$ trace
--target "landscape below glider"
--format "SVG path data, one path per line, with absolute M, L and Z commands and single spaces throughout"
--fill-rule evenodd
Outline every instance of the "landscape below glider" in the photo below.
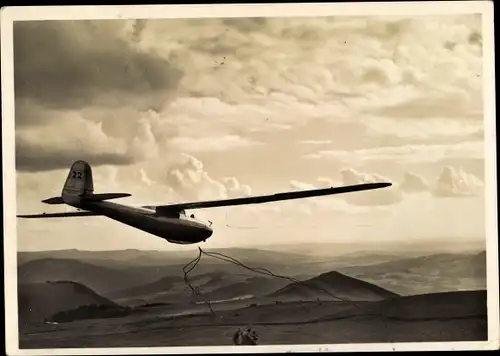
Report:
M 91 166 L 87 162 L 80 160 L 73 163 L 68 174 L 61 196 L 42 200 L 45 204 L 66 204 L 80 210 L 73 212 L 47 213 L 28 215 L 16 215 L 21 218 L 49 218 L 95 216 L 104 216 L 162 238 L 172 243 L 181 244 L 192 244 L 207 240 L 213 233 L 211 223 L 208 225 L 196 219 L 194 215 L 187 216 L 184 210 L 251 204 L 255 204 L 336 194 L 375 189 L 391 186 L 391 183 L 369 183 L 346 186 L 280 193 L 268 195 L 209 201 L 203 201 L 165 205 L 133 207 L 106 201 L 108 200 L 132 196 L 127 193 L 108 193 L 94 194 L 92 172 Z

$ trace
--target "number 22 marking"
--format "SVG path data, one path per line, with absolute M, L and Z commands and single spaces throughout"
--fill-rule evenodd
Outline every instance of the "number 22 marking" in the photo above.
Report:
M 78 171 L 73 171 L 72 174 L 72 178 L 78 179 L 82 179 L 82 172 Z

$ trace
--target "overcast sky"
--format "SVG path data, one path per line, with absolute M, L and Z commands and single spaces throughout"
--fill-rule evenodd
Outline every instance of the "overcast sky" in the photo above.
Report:
M 95 192 L 130 192 L 134 196 L 120 201 L 132 204 L 149 204 L 223 198 L 373 181 L 391 181 L 394 187 L 378 191 L 251 207 L 216 208 L 193 212 L 201 218 L 214 221 L 215 234 L 204 246 L 212 247 L 291 242 L 379 241 L 391 244 L 398 240 L 447 239 L 453 244 L 463 239 L 484 240 L 482 44 L 480 15 L 409 18 L 351 17 L 299 18 L 263 18 L 113 21 L 52 21 L 15 23 L 14 32 L 16 115 L 17 213 L 64 210 L 39 203 L 42 199 L 59 195 L 71 163 L 81 158 L 93 166 Z M 79 248 L 84 249 L 163 249 L 182 248 L 150 235 L 102 217 L 58 220 L 18 220 L 18 241 L 20 250 Z

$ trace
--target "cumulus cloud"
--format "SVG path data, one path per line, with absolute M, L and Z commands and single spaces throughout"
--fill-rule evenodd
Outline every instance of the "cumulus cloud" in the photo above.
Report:
M 455 168 L 450 166 L 443 167 L 443 169 L 437 180 L 436 186 L 433 192 L 437 197 L 453 197 L 474 196 L 482 194 L 484 190 L 484 184 L 478 177 L 459 168 Z
M 142 117 L 138 123 L 138 128 L 136 134 L 131 141 L 128 146 L 127 151 L 128 155 L 132 157 L 136 160 L 146 159 L 158 156 L 159 150 L 156 139 L 151 122 L 146 118 Z
M 340 182 L 330 177 L 318 177 L 315 184 L 307 183 L 295 180 L 290 181 L 291 188 L 295 190 L 305 190 L 330 187 L 368 183 L 381 182 L 391 182 L 391 180 L 378 174 L 371 174 L 358 171 L 352 168 L 345 168 L 340 171 Z M 346 202 L 352 205 L 361 206 L 381 206 L 395 204 L 401 202 L 403 197 L 400 191 L 397 188 L 392 187 L 376 190 L 360 192 L 356 192 L 332 196 L 332 198 L 337 200 L 341 198 Z M 339 202 L 331 199 L 320 207 L 324 208 L 329 204 L 333 204 L 334 207 L 338 207 Z M 319 202 L 321 199 L 311 199 L 310 202 Z M 312 204 L 317 206 L 317 204 Z
M 360 210 L 342 200 L 343 195 L 332 195 L 333 196 L 307 198 L 303 200 L 294 200 L 277 203 L 277 211 L 281 213 L 299 212 L 302 214 L 313 215 L 318 215 L 330 212 L 356 213 L 360 212 Z M 335 183 L 333 179 L 325 177 L 319 177 L 314 184 L 303 182 L 296 180 L 290 180 L 290 188 L 295 191 L 309 190 L 343 185 L 340 183 Z
M 173 126 L 166 125 L 166 121 L 154 117 L 151 112 L 159 112 L 175 95 L 175 90 L 182 76 L 182 71 L 172 66 L 167 59 L 150 48 L 143 48 L 136 45 L 145 24 L 141 22 L 113 21 L 32 21 L 16 23 L 14 27 L 14 42 L 16 113 L 16 156 L 17 168 L 21 170 L 48 170 L 66 167 L 77 159 L 87 160 L 94 165 L 127 165 L 156 156 L 162 148 L 162 140 L 174 133 Z
M 346 201 L 352 204 L 363 205 L 388 205 L 401 202 L 403 198 L 399 190 L 392 187 L 379 189 L 358 193 L 346 194 Z M 347 168 L 342 170 L 340 173 L 342 178 L 342 182 L 346 185 L 381 182 L 391 182 L 391 180 L 378 174 L 372 174 L 364 173 L 351 168 Z
M 80 107 L 91 102 L 114 107 L 121 105 L 140 96 L 142 100 L 147 100 L 146 95 L 152 95 L 159 91 L 168 91 L 176 87 L 182 76 L 182 71 L 170 65 L 166 59 L 150 51 L 143 51 L 126 39 L 124 29 L 125 21 L 24 21 L 15 23 L 14 28 L 15 92 L 17 98 L 28 98 L 40 102 L 49 107 L 68 108 Z
M 339 181 L 329 177 L 318 177 L 315 184 L 306 183 L 295 180 L 290 181 L 291 187 L 295 190 L 302 190 L 329 187 L 378 182 L 390 182 L 394 185 L 388 189 L 383 189 L 336 196 L 334 197 L 341 197 L 350 204 L 362 206 L 379 206 L 396 204 L 402 202 L 408 194 L 412 195 L 431 192 L 435 198 L 446 197 L 464 197 L 481 195 L 484 190 L 484 184 L 478 177 L 459 168 L 449 166 L 445 166 L 439 175 L 434 186 L 428 182 L 428 180 L 419 173 L 406 171 L 403 178 L 400 183 L 378 174 L 360 172 L 352 168 L 345 168 L 340 171 L 341 180 Z
M 294 190 L 298 190 L 296 191 L 303 190 L 309 190 L 317 188 L 314 185 L 302 182 L 295 180 L 291 180 L 290 183 L 290 187 Z
M 317 180 L 317 185 L 320 187 L 326 188 L 331 187 L 339 186 L 343 183 L 341 182 L 329 177 L 318 177 Z
M 235 177 L 223 177 L 222 181 L 226 188 L 227 194 L 230 197 L 235 197 L 250 196 L 251 194 L 251 190 L 250 186 L 245 184 L 241 184 Z
M 43 126 L 21 126 L 16 131 L 16 166 L 18 170 L 36 171 L 41 170 L 49 170 L 69 167 L 75 160 L 80 159 L 88 161 L 92 166 L 109 165 L 127 165 L 158 156 L 161 145 L 167 136 L 162 136 L 160 127 L 162 123 L 154 116 L 146 116 L 138 117 L 137 121 L 130 123 L 134 129 L 120 135 L 114 135 L 104 129 L 105 121 L 93 121 L 79 111 L 74 110 L 70 111 L 54 111 L 54 120 Z
M 248 195 L 252 192 L 248 185 L 240 184 L 237 179 L 233 177 L 229 177 L 219 180 L 213 179 L 206 171 L 202 162 L 195 157 L 184 153 L 183 157 L 173 164 L 168 166 L 164 175 L 164 180 L 159 182 L 172 188 L 178 197 L 187 198 L 195 200 L 200 199 L 222 199 L 242 195 Z
M 388 18 L 379 17 L 184 19 L 119 21 L 52 21 L 19 23 L 15 25 L 16 124 L 42 126 L 46 123 L 60 120 L 55 110 L 79 109 L 86 112 L 89 121 L 102 121 L 105 133 L 128 140 L 138 150 L 142 149 L 150 153 L 119 158 L 125 162 L 134 162 L 158 151 L 175 149 L 181 152 L 219 151 L 225 148 L 248 148 L 263 131 L 290 130 L 297 125 L 316 119 L 331 120 L 332 142 L 343 133 L 336 133 L 336 126 L 357 120 L 367 143 L 376 143 L 380 136 L 392 135 L 407 142 L 415 136 L 448 140 L 453 135 L 442 132 L 478 135 L 481 124 L 460 127 L 457 123 L 449 130 L 435 129 L 449 124 L 399 124 L 395 121 L 373 125 L 369 118 L 382 109 L 385 118 L 393 119 L 406 112 L 441 120 L 456 116 L 477 118 L 481 113 L 481 79 L 476 74 L 481 68 L 481 54 L 478 48 L 481 36 L 480 21 L 477 16 L 446 16 L 448 17 Z M 149 108 L 162 115 L 162 125 L 155 125 L 134 140 L 131 131 L 147 130 L 139 118 Z M 171 146 L 158 144 L 158 136 L 171 129 L 179 136 Z M 311 144 L 321 142 L 313 136 L 306 143 Z M 387 131 L 372 129 L 378 126 L 388 127 Z
M 399 186 L 399 188 L 402 192 L 409 193 L 414 193 L 428 191 L 429 185 L 424 178 L 416 173 L 412 172 L 406 172 L 403 181 Z
M 446 133 L 452 131 L 464 135 L 469 133 L 476 134 L 481 131 L 482 103 L 481 55 L 476 44 L 471 44 L 470 37 L 480 36 L 480 18 L 476 16 L 451 17 L 423 17 L 418 19 L 400 18 L 351 18 L 313 19 L 309 18 L 269 19 L 260 26 L 247 28 L 243 37 L 237 27 L 219 26 L 217 20 L 206 22 L 203 26 L 213 25 L 214 31 L 220 31 L 221 36 L 211 34 L 209 40 L 218 43 L 230 44 L 229 55 L 223 67 L 215 72 L 207 70 L 203 88 L 198 87 L 196 92 L 223 98 L 227 94 L 234 101 L 236 97 L 277 93 L 293 98 L 302 103 L 312 102 L 317 107 L 340 97 L 349 108 L 357 108 L 347 115 L 363 122 L 368 115 L 377 115 L 393 121 L 382 123 L 382 127 L 389 127 L 388 132 L 373 130 L 369 134 L 386 136 L 393 135 L 397 138 L 411 139 L 413 134 L 418 137 L 446 139 L 453 135 Z M 391 125 L 401 116 L 407 118 L 437 120 L 436 125 L 432 122 L 418 124 L 421 130 L 415 130 L 417 123 L 401 123 L 393 129 Z M 442 130 L 450 120 L 472 119 L 474 127 L 454 125 L 450 130 Z M 335 109 L 322 116 L 331 118 L 344 115 Z M 444 46 L 450 41 L 456 44 L 452 52 Z M 216 76 L 219 86 L 213 86 L 209 76 Z M 305 115 L 309 120 L 315 117 L 309 113 L 315 109 L 309 109 Z M 288 105 L 293 108 L 295 102 L 290 99 Z M 210 57 L 210 50 L 201 51 Z M 265 63 L 280 63 L 276 66 L 270 66 Z M 238 90 L 233 90 L 234 85 L 238 85 Z M 234 19 L 233 26 L 240 19 Z M 443 119 L 451 119 L 443 124 Z
M 39 130 L 32 128 L 20 129 L 16 131 L 16 165 L 18 170 L 48 170 L 69 167 L 77 158 L 87 160 L 95 165 L 106 164 L 129 164 L 133 162 L 130 158 L 123 154 L 126 149 L 126 142 L 108 137 L 102 130 L 102 123 L 93 123 L 85 120 L 76 115 L 60 121 L 58 126 L 59 134 L 48 136 L 41 134 Z
M 458 81 L 470 83 L 461 92 L 468 92 L 481 86 L 481 79 L 476 76 L 481 67 L 480 53 L 477 48 L 477 41 L 470 41 L 471 37 L 480 37 L 481 29 L 480 16 L 463 16 L 406 18 L 396 17 L 268 18 L 252 19 L 243 18 L 225 19 L 176 20 L 172 22 L 151 20 L 142 35 L 151 47 L 155 39 L 165 43 L 164 53 L 175 54 L 173 61 L 185 71 L 182 83 L 184 89 L 198 96 L 220 97 L 224 95 L 232 101 L 244 95 L 255 93 L 268 94 L 272 92 L 281 92 L 305 100 L 317 101 L 323 97 L 336 97 L 339 93 L 362 95 L 380 93 L 381 89 L 389 88 L 395 92 L 401 91 L 401 85 L 439 87 L 441 91 Z M 451 42 L 456 43 L 453 52 L 444 46 Z M 432 68 L 443 68 L 432 72 Z M 200 79 L 200 70 L 204 75 Z
M 433 186 L 420 174 L 413 172 L 405 172 L 403 180 L 400 183 L 392 181 L 393 185 L 390 189 L 384 189 L 367 192 L 359 195 L 360 200 L 354 200 L 351 202 L 362 204 L 388 204 L 397 203 L 404 199 L 405 194 L 409 194 L 431 192 L 436 197 L 464 197 L 481 195 L 484 190 L 484 184 L 478 177 L 460 168 L 456 168 L 451 166 L 445 166 L 436 180 L 435 186 Z M 341 170 L 342 180 L 344 184 L 356 184 L 374 182 L 391 182 L 391 180 L 377 174 L 368 174 L 359 172 L 351 168 Z

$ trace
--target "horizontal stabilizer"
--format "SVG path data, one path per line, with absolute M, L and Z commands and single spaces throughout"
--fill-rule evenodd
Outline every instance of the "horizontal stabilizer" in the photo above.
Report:
M 89 211 L 78 211 L 74 212 L 50 213 L 35 214 L 25 215 L 17 215 L 17 217 L 22 218 L 51 218 L 72 217 L 76 217 L 95 216 L 99 216 L 103 214 L 101 214 Z
M 83 198 L 86 201 L 102 201 L 120 198 L 130 197 L 132 195 L 128 193 L 103 193 L 99 194 L 84 195 Z
M 64 199 L 63 201 L 62 197 L 51 197 L 53 198 L 49 198 L 41 201 L 44 203 L 52 205 L 59 204 L 65 204 Z

